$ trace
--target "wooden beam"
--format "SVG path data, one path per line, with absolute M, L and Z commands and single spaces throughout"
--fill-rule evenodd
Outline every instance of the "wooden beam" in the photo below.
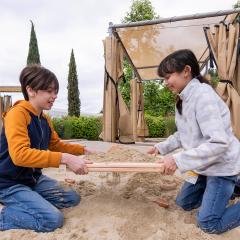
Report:
M 22 92 L 21 89 L 21 87 L 19 86 L 0 86 L 0 92 Z
M 107 162 L 109 163 L 97 163 L 87 164 L 88 171 L 91 172 L 142 172 L 140 173 L 154 172 L 163 173 L 164 169 L 164 168 L 163 164 L 159 163 L 134 163 L 130 162 L 124 163 L 111 163 Z
M 163 170 L 159 168 L 88 168 L 88 172 L 115 172 L 122 173 L 127 172 L 144 173 L 148 173 L 152 172 L 157 173 L 163 173 Z

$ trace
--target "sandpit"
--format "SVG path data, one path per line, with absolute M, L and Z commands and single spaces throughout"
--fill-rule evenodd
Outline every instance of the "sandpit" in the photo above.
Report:
M 185 212 L 176 206 L 174 202 L 177 193 L 184 179 L 178 174 L 171 176 L 167 176 L 157 173 L 91 173 L 85 176 L 76 175 L 62 167 L 59 169 L 48 169 L 43 172 L 48 175 L 59 180 L 63 185 L 72 187 L 81 194 L 82 200 L 80 204 L 76 207 L 63 210 L 65 217 L 65 222 L 63 227 L 51 233 L 38 233 L 28 230 L 12 230 L 1 232 L 0 239 L 38 240 L 42 239 L 51 240 L 68 240 L 72 239 L 87 240 L 116 240 L 120 239 L 125 240 L 198 240 L 222 240 L 228 239 L 235 240 L 239 239 L 240 228 L 235 229 L 227 233 L 220 235 L 211 235 L 203 233 L 196 225 L 195 217 L 196 211 L 189 212 Z M 95 162 L 154 162 L 155 158 L 146 154 L 148 147 L 144 147 L 133 145 L 126 146 L 114 144 L 98 142 L 85 142 L 86 146 L 101 151 L 87 157 Z M 161 207 L 152 201 L 153 198 L 159 198 L 170 203 L 168 208 Z M 65 182 L 66 178 L 74 181 Z

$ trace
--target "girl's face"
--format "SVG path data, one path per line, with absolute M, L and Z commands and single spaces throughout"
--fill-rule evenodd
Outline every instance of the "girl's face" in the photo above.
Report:
M 179 93 L 182 91 L 192 78 L 191 73 L 191 68 L 190 66 L 186 66 L 183 71 L 179 73 L 177 72 L 171 73 L 166 75 L 164 79 L 164 82 L 167 88 L 174 93 L 178 94 Z

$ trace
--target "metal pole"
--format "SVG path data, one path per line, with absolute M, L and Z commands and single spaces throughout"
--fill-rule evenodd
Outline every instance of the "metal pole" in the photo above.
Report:
M 219 11 L 204 13 L 199 13 L 191 15 L 178 16 L 167 18 L 159 18 L 159 19 L 143 21 L 135 22 L 120 24 L 114 24 L 108 27 L 111 28 L 116 28 L 114 29 L 121 28 L 136 27 L 141 26 L 158 24 L 163 23 L 180 21 L 185 20 L 190 20 L 204 18 L 221 16 L 230 14 L 235 13 L 240 13 L 240 8 L 236 9 L 224 10 Z

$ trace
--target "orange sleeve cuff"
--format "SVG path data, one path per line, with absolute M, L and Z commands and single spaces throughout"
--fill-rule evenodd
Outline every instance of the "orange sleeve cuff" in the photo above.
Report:
M 59 167 L 60 163 L 61 163 L 62 153 L 60 152 L 53 152 L 49 151 L 49 156 L 48 167 Z

